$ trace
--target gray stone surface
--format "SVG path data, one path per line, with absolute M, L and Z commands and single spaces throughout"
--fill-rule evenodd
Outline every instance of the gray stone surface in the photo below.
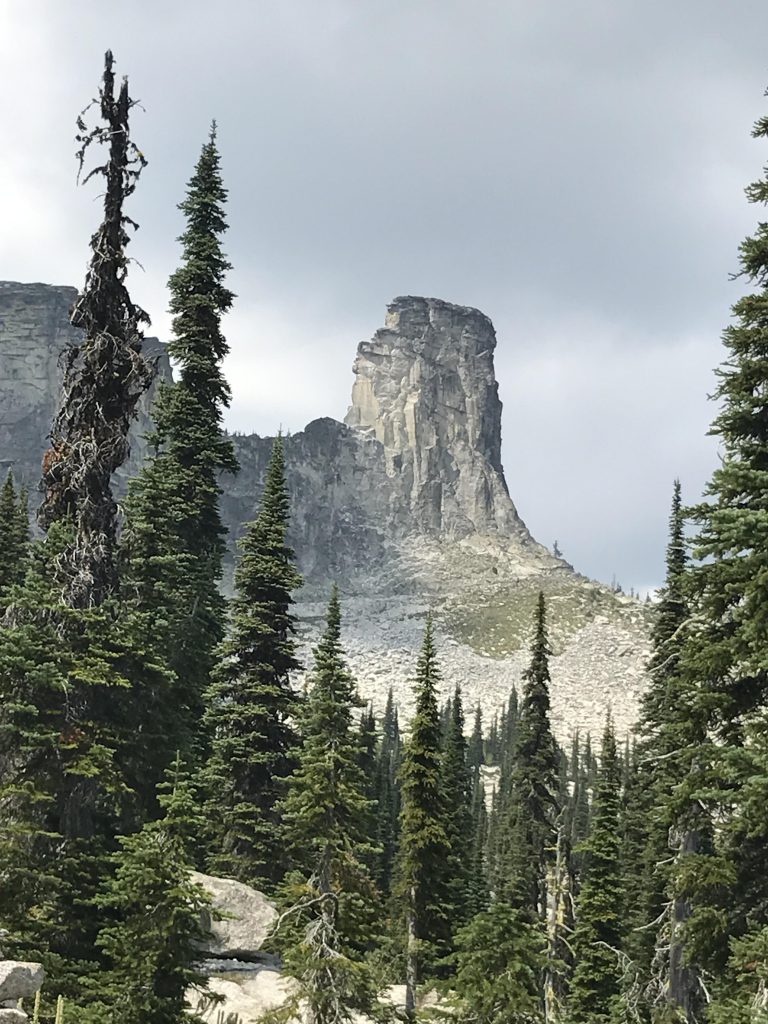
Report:
M 3 479 L 8 468 L 34 492 L 39 484 L 41 459 L 58 402 L 61 377 L 61 355 L 68 345 L 79 340 L 83 334 L 69 324 L 69 314 L 77 295 L 75 288 L 35 283 L 0 282 L 0 473 Z M 131 459 L 120 476 L 118 487 L 140 466 L 146 450 L 144 436 L 150 427 L 149 410 L 154 388 L 140 401 L 139 414 L 131 440 Z M 158 361 L 159 376 L 170 376 L 170 365 L 163 346 L 154 337 L 145 341 L 145 353 Z
M 26 1013 L 14 1008 L 5 1008 L 0 1010 L 0 1024 L 26 1024 L 29 1019 Z
M 221 920 L 212 919 L 207 913 L 204 926 L 211 934 L 211 939 L 203 950 L 207 955 L 218 958 L 249 960 L 259 959 L 264 956 L 263 946 L 277 918 L 276 907 L 263 893 L 235 880 L 193 872 L 191 876 L 192 880 L 203 887 L 210 896 L 213 912 L 223 915 Z
M 287 473 L 292 509 L 290 536 L 305 583 L 297 605 L 306 660 L 320 627 L 331 581 L 337 581 L 342 593 L 345 644 L 362 693 L 381 708 L 390 685 L 408 711 L 414 663 L 428 609 L 435 615 L 445 695 L 460 682 L 468 707 L 480 702 L 488 717 L 507 699 L 510 687 L 521 683 L 537 590 L 547 593 L 555 655 L 552 662 L 553 721 L 561 736 L 576 730 L 599 733 L 609 705 L 620 732 L 633 721 L 644 684 L 648 642 L 648 609 L 580 576 L 531 537 L 510 498 L 501 463 L 501 409 L 493 361 L 496 339 L 491 321 L 482 312 L 435 299 L 402 296 L 389 304 L 383 328 L 358 346 L 351 406 L 343 423 L 323 417 L 285 440 Z M 12 465 L 34 486 L 58 387 L 57 356 L 73 333 L 66 316 L 75 290 L 44 285 L 0 284 L 0 465 Z M 234 438 L 242 472 L 222 478 L 222 512 L 233 542 L 257 511 L 273 439 L 239 435 Z M 147 397 L 133 433 L 132 457 L 117 486 L 139 465 L 149 424 Z M 161 375 L 171 374 L 167 358 L 155 342 Z M 231 579 L 234 543 L 226 572 Z
M 45 973 L 41 964 L 32 962 L 0 961 L 0 1004 L 4 1004 L 11 1000 L 15 1002 L 19 999 L 25 999 L 33 997 L 43 984 Z

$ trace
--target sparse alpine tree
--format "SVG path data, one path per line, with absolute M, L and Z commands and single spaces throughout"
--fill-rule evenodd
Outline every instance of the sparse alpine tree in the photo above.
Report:
M 117 506 L 111 488 L 111 475 L 128 459 L 128 433 L 139 400 L 151 383 L 154 369 L 142 355 L 142 327 L 150 322 L 146 313 L 132 302 L 126 286 L 128 229 L 137 225 L 124 213 L 124 201 L 133 193 L 146 160 L 130 137 L 129 118 L 135 102 L 130 97 L 126 77 L 115 94 L 114 59 L 108 50 L 98 104 L 102 122 L 89 131 L 82 113 L 77 120 L 80 170 L 91 144 L 108 146 L 107 162 L 92 169 L 83 181 L 100 174 L 105 180 L 103 221 L 91 240 L 92 256 L 84 287 L 71 315 L 72 324 L 83 329 L 83 338 L 71 344 L 66 353 L 61 402 L 50 432 L 51 443 L 43 459 L 44 498 L 39 511 L 40 522 L 47 530 L 55 521 L 72 521 L 73 528 L 56 560 L 65 600 L 74 607 L 85 608 L 101 604 L 116 587 Z

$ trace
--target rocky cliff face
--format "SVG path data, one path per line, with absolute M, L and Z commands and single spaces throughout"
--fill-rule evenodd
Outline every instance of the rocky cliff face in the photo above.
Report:
M 0 472 L 4 478 L 8 468 L 34 492 L 39 484 L 41 459 L 58 402 L 61 379 L 60 357 L 65 348 L 79 337 L 79 332 L 69 324 L 69 314 L 77 295 L 75 288 L 35 283 L 0 282 Z M 144 437 L 151 425 L 149 413 L 153 392 L 153 388 L 142 399 L 136 424 L 132 437 L 130 461 L 121 472 L 119 486 L 138 469 L 146 451 Z M 158 376 L 170 377 L 170 365 L 164 348 L 156 338 L 145 341 L 145 353 L 158 362 Z
M 540 588 L 548 595 L 553 642 L 552 679 L 553 721 L 561 735 L 576 729 L 599 731 L 609 704 L 620 730 L 632 722 L 645 677 L 648 614 L 642 606 L 581 577 L 531 538 L 509 495 L 501 463 L 501 409 L 493 361 L 496 339 L 491 321 L 479 311 L 433 299 L 402 296 L 389 305 L 384 326 L 358 348 L 351 406 L 343 423 L 324 417 L 286 439 L 287 476 L 292 502 L 291 540 L 306 581 L 297 605 L 308 664 L 332 580 L 341 587 L 346 644 L 362 693 L 381 706 L 391 684 L 406 711 L 411 701 L 410 683 L 427 610 L 434 612 L 442 658 L 444 693 L 461 683 L 468 707 L 480 702 L 489 714 L 504 702 L 524 671 L 535 599 Z M 12 465 L 27 481 L 36 482 L 40 458 L 57 397 L 59 353 L 72 335 L 67 316 L 75 290 L 41 285 L 0 284 L 0 465 Z M 257 509 L 273 440 L 253 435 L 234 438 L 242 472 L 222 479 L 224 516 L 234 540 Z M 134 434 L 130 473 L 139 465 L 149 422 L 146 398 Z M 161 374 L 171 372 L 161 347 L 154 343 Z

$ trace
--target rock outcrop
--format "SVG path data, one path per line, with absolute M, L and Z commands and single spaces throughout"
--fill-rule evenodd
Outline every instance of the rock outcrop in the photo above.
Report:
M 599 732 L 608 705 L 620 731 L 632 723 L 643 686 L 648 648 L 647 609 L 581 577 L 532 538 L 509 496 L 501 461 L 501 408 L 493 361 L 496 338 L 491 321 L 480 311 L 434 299 L 402 296 L 389 305 L 384 327 L 358 346 L 351 406 L 344 423 L 324 417 L 284 440 L 292 511 L 290 535 L 305 582 L 297 605 L 308 663 L 332 580 L 341 586 L 345 643 L 363 695 L 381 706 L 391 685 L 407 712 L 411 698 L 411 679 L 427 609 L 435 614 L 445 693 L 461 683 L 468 707 L 480 702 L 488 715 L 504 703 L 527 663 L 527 644 L 538 590 L 548 595 L 554 652 L 552 667 L 553 722 L 561 736 L 575 730 Z M 57 397 L 59 352 L 74 335 L 67 316 L 75 290 L 44 285 L 0 284 L 0 467 L 11 466 L 33 486 Z M 222 479 L 222 513 L 234 541 L 258 508 L 273 439 L 239 435 L 234 438 L 242 472 Z M 148 394 L 133 432 L 131 461 L 117 482 L 120 488 L 141 461 L 150 424 Z M 157 355 L 160 375 L 170 375 L 167 357 L 156 342 L 146 343 Z
M 62 375 L 61 356 L 66 347 L 81 338 L 81 332 L 69 324 L 69 314 L 77 296 L 75 288 L 35 283 L 0 282 L 0 472 L 4 478 L 8 468 L 34 492 L 39 484 L 41 459 L 57 406 Z M 138 417 L 131 438 L 131 457 L 121 472 L 118 487 L 124 486 L 125 480 L 136 473 L 146 453 L 145 437 L 151 426 L 149 412 L 154 391 L 154 387 L 141 399 Z M 144 353 L 158 364 L 158 377 L 170 378 L 170 364 L 164 348 L 155 337 L 145 340 Z
M 24 1024 L 28 1019 L 27 1013 L 17 1007 L 20 1001 L 33 1000 L 43 983 L 45 975 L 42 965 L 34 962 L 0 961 L 0 1024 Z
M 203 926 L 210 934 L 210 938 L 202 953 L 215 959 L 251 961 L 264 959 L 263 947 L 277 919 L 277 912 L 274 904 L 261 892 L 236 880 L 192 872 L 191 877 L 194 882 L 204 888 L 210 897 L 212 913 L 207 913 Z

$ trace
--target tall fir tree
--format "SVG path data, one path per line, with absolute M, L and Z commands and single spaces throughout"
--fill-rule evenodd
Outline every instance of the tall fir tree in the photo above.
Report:
M 208 796 L 209 850 L 208 866 L 213 872 L 233 876 L 252 885 L 274 888 L 288 867 L 277 805 L 285 794 L 286 781 L 295 763 L 297 696 L 291 684 L 291 674 L 300 668 L 296 653 L 292 592 L 302 583 L 286 540 L 289 518 L 289 497 L 286 483 L 283 439 L 275 438 L 260 509 L 241 540 L 229 634 L 219 649 L 219 658 L 208 694 L 206 720 L 213 744 L 204 774 Z
M 569 1003 L 569 1018 L 576 1024 L 608 1024 L 620 993 L 624 898 L 621 861 L 620 806 L 621 773 L 613 726 L 609 717 L 603 737 L 590 834 L 585 847 L 586 863 L 582 885 L 576 906 L 576 924 L 573 942 L 575 965 Z
M 376 878 L 381 893 L 386 897 L 390 894 L 399 835 L 400 793 L 399 772 L 401 760 L 401 742 L 397 709 L 394 703 L 393 691 L 390 687 L 382 722 L 377 774 L 377 822 L 378 868 Z
M 360 744 L 353 717 L 355 709 L 362 705 L 346 663 L 341 642 L 341 616 L 338 592 L 334 585 L 328 608 L 326 629 L 315 650 L 311 687 L 301 719 L 302 742 L 298 752 L 298 766 L 290 778 L 283 809 L 286 836 L 297 870 L 285 886 L 284 899 L 289 905 L 282 917 L 298 920 L 304 927 L 283 949 L 287 973 L 297 982 L 296 997 L 307 1006 L 309 1019 L 318 1024 L 347 1020 L 353 1011 L 370 1012 L 376 1000 L 372 977 L 364 962 L 363 953 L 371 946 L 376 930 L 378 896 L 368 868 L 374 820 L 372 804 L 366 795 L 368 784 L 360 763 Z
M 445 825 L 446 819 L 440 722 L 437 698 L 439 675 L 431 615 L 427 620 L 423 643 L 417 664 L 415 686 L 415 709 L 400 771 L 402 809 L 400 817 L 400 843 L 398 867 L 398 889 L 406 909 L 407 950 L 406 955 L 406 1012 L 411 1018 L 415 1011 L 417 987 L 424 971 L 434 967 L 435 961 L 447 953 L 450 940 L 450 899 L 446 874 L 450 845 Z
M 546 880 L 549 862 L 555 853 L 559 756 L 549 720 L 550 701 L 549 694 L 549 647 L 544 594 L 540 593 L 536 610 L 530 665 L 524 675 L 523 694 L 517 726 L 514 757 L 510 764 L 508 785 L 501 811 L 501 840 L 497 855 L 497 881 L 500 889 L 514 904 L 540 919 L 544 917 L 546 905 Z
M 728 964 L 735 948 L 768 926 L 768 878 L 763 868 L 768 831 L 757 801 L 745 799 L 758 778 L 767 797 L 765 766 L 753 761 L 765 723 L 765 704 L 768 693 L 768 592 L 765 584 L 768 568 L 768 514 L 765 507 L 765 482 L 768 469 L 768 418 L 765 407 L 768 390 L 768 221 L 740 244 L 740 276 L 753 288 L 732 306 L 733 322 L 723 331 L 726 359 L 718 371 L 716 397 L 721 406 L 710 430 L 720 441 L 720 464 L 711 477 L 704 502 L 691 511 L 697 534 L 694 546 L 696 562 L 689 572 L 691 623 L 682 656 L 682 675 L 690 682 L 689 715 L 696 728 L 683 753 L 690 767 L 678 789 L 677 808 L 694 807 L 715 824 L 711 856 L 693 850 L 675 874 L 676 899 L 693 903 L 685 928 L 687 958 L 710 972 L 714 979 L 708 986 L 708 996 L 716 1001 L 735 967 Z M 746 189 L 748 201 L 765 206 L 768 202 L 768 165 L 760 178 Z M 761 140 L 768 138 L 768 115 L 757 120 L 752 135 Z M 702 832 L 700 820 L 684 834 Z
M 473 840 L 472 794 L 470 771 L 467 764 L 467 742 L 463 732 L 465 724 L 461 689 L 457 686 L 450 704 L 450 718 L 446 728 L 442 769 L 442 784 L 444 804 L 446 812 L 445 829 L 449 847 L 449 857 L 447 865 L 451 926 L 452 930 L 459 928 L 467 921 L 469 914 L 469 892 L 471 876 Z
M 224 211 L 227 195 L 222 180 L 214 123 L 179 207 L 187 221 L 182 237 L 182 263 L 169 280 L 173 334 L 167 350 L 177 365 L 178 379 L 173 383 L 162 382 L 152 411 L 156 430 L 150 441 L 153 453 L 130 488 L 125 539 L 127 563 L 126 593 L 149 614 L 152 632 L 177 680 L 174 694 L 158 698 L 174 707 L 171 742 L 189 751 L 199 739 L 204 693 L 209 685 L 216 645 L 224 638 L 225 606 L 220 589 L 226 532 L 219 513 L 220 473 L 238 471 L 233 445 L 222 429 L 223 412 L 229 405 L 230 391 L 220 366 L 229 349 L 221 329 L 221 318 L 232 306 L 233 294 L 223 283 L 231 267 L 222 250 L 221 238 L 227 227 Z M 147 715 L 158 713 L 152 701 L 146 699 Z

